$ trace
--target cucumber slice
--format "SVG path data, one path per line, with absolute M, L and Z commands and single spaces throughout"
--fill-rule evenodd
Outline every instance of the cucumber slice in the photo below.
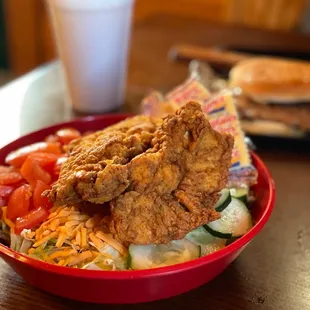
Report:
M 208 223 L 208 225 L 204 225 L 204 227 L 208 233 L 209 232 L 212 236 L 222 239 L 226 239 L 224 240 L 232 238 L 232 234 L 230 233 L 226 233 L 219 231 L 221 230 L 212 229 L 209 225 Z
M 131 269 L 137 270 L 148 269 L 166 266 L 180 263 L 184 262 L 200 257 L 201 251 L 200 247 L 194 243 L 186 239 L 172 241 L 166 245 L 162 244 L 158 245 L 129 245 L 129 253 L 130 257 L 128 260 Z
M 246 204 L 247 204 L 248 196 L 249 192 L 248 188 L 231 188 L 230 191 L 231 196 L 232 196 L 240 200 Z
M 201 227 L 199 227 L 193 231 L 187 234 L 186 239 L 187 239 L 193 242 L 201 247 L 201 256 L 204 256 L 210 254 L 223 248 L 226 246 L 226 240 L 224 239 L 217 238 L 208 233 L 202 225 Z
M 211 234 L 216 237 L 227 239 L 228 236 L 231 235 L 230 237 L 238 237 L 244 235 L 252 226 L 252 222 L 251 215 L 245 204 L 237 198 L 232 197 L 232 200 L 228 207 L 221 213 L 221 218 L 217 220 L 212 222 L 205 226 L 206 230 Z
M 221 192 L 221 196 L 219 200 L 218 201 L 215 206 L 215 210 L 218 212 L 222 212 L 230 203 L 231 201 L 231 193 L 229 189 L 223 189 Z

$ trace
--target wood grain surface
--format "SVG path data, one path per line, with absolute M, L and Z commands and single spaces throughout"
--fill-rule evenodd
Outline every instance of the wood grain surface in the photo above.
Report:
M 68 309 L 143 310 L 163 309 L 254 310 L 310 310 L 310 217 L 309 199 L 310 189 L 310 155 L 291 152 L 268 151 L 259 149 L 258 153 L 266 163 L 275 179 L 277 194 L 275 209 L 269 222 L 259 235 L 254 239 L 235 262 L 222 274 L 211 282 L 191 292 L 166 300 L 141 305 L 96 305 L 77 302 L 49 295 L 25 283 L 10 267 L 0 260 L 0 309 L 16 310 L 49 309 Z M 251 35 L 240 37 L 240 32 L 225 33 L 215 26 L 204 26 L 199 22 L 161 16 L 138 25 L 135 29 L 133 35 L 128 87 L 127 103 L 123 109 L 135 112 L 139 111 L 138 104 L 143 95 L 152 87 L 165 91 L 183 81 L 187 74 L 187 65 L 169 62 L 166 54 L 171 46 L 178 43 L 209 44 L 237 43 L 259 45 Z M 60 78 L 58 64 L 53 64 L 39 69 L 16 81 L 0 90 L 0 145 L 30 131 L 76 116 L 63 102 L 63 84 Z M 276 48 L 280 43 L 272 37 L 263 41 Z M 294 40 L 289 43 L 291 49 Z

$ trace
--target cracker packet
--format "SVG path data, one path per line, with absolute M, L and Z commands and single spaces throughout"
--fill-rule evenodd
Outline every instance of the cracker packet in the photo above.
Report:
M 174 112 L 189 101 L 195 101 L 201 104 L 203 111 L 211 124 L 212 128 L 222 133 L 230 134 L 234 137 L 235 142 L 232 154 L 232 163 L 228 183 L 228 187 L 249 187 L 257 182 L 257 172 L 254 166 L 252 165 L 248 147 L 245 141 L 245 137 L 241 127 L 234 101 L 233 93 L 229 89 L 225 89 L 213 94 L 202 84 L 198 75 L 191 75 L 183 84 L 177 87 L 164 96 L 164 95 L 156 91 L 149 94 L 142 102 L 142 113 L 148 115 L 163 117 Z

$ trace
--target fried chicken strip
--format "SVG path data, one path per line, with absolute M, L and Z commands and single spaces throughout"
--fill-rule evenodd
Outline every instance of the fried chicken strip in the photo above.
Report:
M 62 167 L 58 181 L 53 185 L 52 189 L 48 194 L 49 199 L 59 205 L 66 204 L 76 204 L 85 201 L 102 204 L 111 200 L 119 196 L 130 184 L 128 177 L 128 169 L 126 165 L 134 157 L 144 152 L 149 148 L 156 129 L 161 124 L 161 120 L 146 116 L 138 116 L 125 120 L 117 124 L 74 141 L 69 146 L 69 157 Z
M 152 141 L 153 148 L 148 150 L 132 159 L 128 166 L 130 184 L 125 193 L 112 201 L 111 206 L 112 219 L 110 228 L 115 237 L 125 244 L 156 244 L 167 243 L 172 240 L 184 238 L 189 231 L 218 218 L 218 213 L 213 209 L 218 197 L 218 193 L 226 184 L 231 163 L 231 153 L 233 145 L 233 138 L 228 135 L 223 135 L 213 130 L 203 113 L 198 103 L 190 102 L 179 110 L 176 114 L 166 117 L 161 127 L 155 132 L 155 136 Z

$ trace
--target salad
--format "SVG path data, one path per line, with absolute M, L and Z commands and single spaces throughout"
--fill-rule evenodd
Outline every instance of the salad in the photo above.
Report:
M 67 146 L 71 141 L 80 137 L 82 133 L 72 128 L 65 128 L 47 137 L 44 141 L 26 146 L 11 153 L 6 158 L 6 165 L 0 166 L 0 242 L 8 246 L 13 250 L 43 261 L 61 266 L 97 270 L 136 270 L 153 268 L 185 262 L 197 258 L 208 255 L 223 248 L 249 231 L 253 225 L 250 210 L 247 206 L 249 202 L 249 191 L 248 187 L 236 188 L 227 188 L 223 190 L 215 208 L 222 215 L 219 219 L 202 226 L 188 233 L 184 239 L 172 241 L 168 244 L 148 245 L 139 245 L 131 244 L 126 247 L 114 238 L 109 230 L 109 215 L 95 207 L 86 208 L 82 205 L 72 206 L 68 205 L 58 206 L 54 205 L 42 194 L 46 191 L 51 189 L 51 185 L 58 179 L 62 164 L 67 160 L 66 152 Z

